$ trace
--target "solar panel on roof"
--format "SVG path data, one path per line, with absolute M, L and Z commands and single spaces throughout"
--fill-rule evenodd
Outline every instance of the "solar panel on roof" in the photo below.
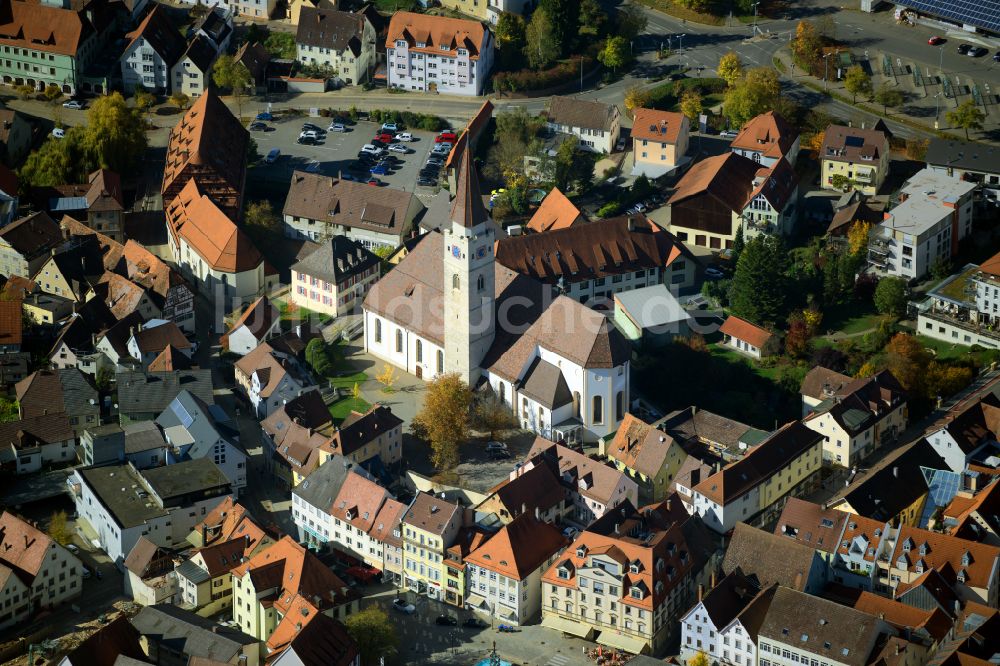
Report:
M 1000 33 L 1000 0 L 899 0 L 898 4 L 918 11 L 965 24 L 969 24 L 996 33 Z
M 851 147 L 863 147 L 864 143 L 864 139 L 862 137 L 854 136 L 846 136 L 845 139 L 845 145 Z

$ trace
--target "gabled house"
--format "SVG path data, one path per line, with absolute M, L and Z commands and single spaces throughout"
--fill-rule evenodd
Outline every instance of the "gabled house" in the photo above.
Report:
M 171 92 L 171 70 L 180 58 L 185 48 L 184 38 L 167 15 L 167 9 L 155 4 L 136 29 L 126 35 L 128 42 L 120 59 L 122 80 L 125 90 L 130 91 L 140 87 L 155 93 L 167 94 Z
M 341 620 L 359 609 L 358 594 L 344 583 L 334 572 L 309 551 L 286 535 L 275 543 L 260 551 L 233 570 L 233 617 L 240 629 L 262 642 L 268 642 L 273 636 L 294 635 L 293 627 L 300 623 L 305 625 L 311 616 L 321 614 Z
M 221 339 L 220 343 L 231 352 L 240 355 L 245 355 L 256 349 L 259 345 L 280 332 L 281 314 L 266 296 L 262 296 L 246 308 L 237 320 Z
M 793 233 L 798 216 L 798 176 L 788 161 L 782 158 L 769 167 L 761 167 L 753 178 L 753 189 L 742 211 L 743 228 L 745 237 L 750 238 L 763 234 L 787 236 Z
M 75 435 L 79 436 L 84 430 L 100 425 L 100 409 L 98 392 L 82 372 L 75 368 L 43 370 L 34 372 L 16 385 L 15 391 L 20 417 L 24 419 L 62 414 L 66 415 Z
M 751 666 L 756 663 L 755 631 L 748 619 L 757 615 L 750 607 L 762 604 L 766 607 L 768 597 L 759 600 L 760 585 L 756 578 L 745 575 L 737 566 L 698 598 L 698 602 L 680 618 L 681 640 L 680 656 L 684 659 L 689 659 L 700 653 L 704 653 L 710 661 L 721 663 L 737 663 Z
M 182 93 L 193 99 L 200 97 L 210 86 L 212 79 L 212 68 L 219 54 L 217 47 L 210 38 L 202 34 L 196 34 L 172 66 L 170 72 L 172 91 L 176 93 Z M 211 11 L 205 16 L 213 16 L 215 12 Z
M 943 512 L 943 525 L 951 535 L 1000 547 L 1000 481 L 994 481 L 974 495 L 961 490 Z
M 536 233 L 564 229 L 579 223 L 587 222 L 582 213 L 557 187 L 553 187 L 543 199 L 527 224 L 527 229 Z
M 174 564 L 172 555 L 169 549 L 160 547 L 141 536 L 124 560 L 125 576 L 125 594 L 141 605 L 146 606 L 172 602 L 178 590 L 177 579 L 174 573 Z
M 179 273 L 143 246 L 131 239 L 123 247 L 123 256 L 126 276 L 134 283 L 146 289 L 147 294 L 160 309 L 160 317 L 173 322 L 185 333 L 195 332 L 194 292 Z
M 86 224 L 87 231 L 104 235 L 118 243 L 124 242 L 124 229 L 123 224 L 124 204 L 120 174 L 106 169 L 99 169 L 88 175 L 86 183 L 55 186 L 53 196 L 49 199 L 47 208 L 53 215 L 60 216 L 68 215 Z M 73 232 L 78 233 L 74 227 Z
M 366 248 L 372 250 L 382 247 L 396 248 L 409 235 L 417 218 L 424 210 L 424 205 L 414 194 L 391 188 L 380 188 L 376 191 L 362 183 L 299 171 L 294 171 L 283 210 L 284 232 L 286 236 L 317 241 L 341 235 L 358 242 Z
M 317 389 L 306 369 L 293 357 L 283 352 L 279 352 L 265 342 L 259 345 L 235 364 L 235 374 L 236 382 L 247 395 L 259 418 L 265 418 L 287 401 L 299 396 L 304 392 Z
M 162 320 L 154 320 L 138 327 L 138 329 L 131 331 L 127 343 L 129 355 L 139 363 L 141 367 L 147 367 L 169 347 L 190 357 L 193 351 L 193 345 L 184 335 L 176 324 Z
M 851 468 L 881 447 L 893 441 L 907 426 L 907 409 L 906 394 L 894 376 L 888 371 L 882 371 L 871 377 L 852 380 L 835 391 L 827 398 L 813 407 L 810 414 L 803 419 L 804 425 L 824 435 L 823 454 L 825 464 Z
M 328 440 L 333 428 L 332 417 L 319 391 L 307 391 L 282 404 L 261 422 L 261 438 L 264 451 L 265 466 L 285 488 L 293 488 L 321 464 L 321 448 Z
M 730 145 L 730 150 L 750 159 L 764 167 L 772 167 L 783 158 L 791 165 L 795 164 L 800 148 L 800 136 L 798 130 L 792 127 L 780 114 L 770 111 L 753 118 L 745 124 Z
M 320 453 L 321 464 L 331 454 L 343 457 L 355 464 L 372 468 L 373 473 L 382 471 L 385 466 L 395 466 L 402 461 L 402 429 L 403 421 L 393 413 L 389 407 L 384 405 L 375 405 L 364 413 L 352 411 L 333 432 L 328 442 L 324 444 Z
M 156 424 L 161 429 L 168 447 L 167 464 L 204 458 L 211 459 L 227 478 L 236 496 L 247 484 L 247 470 L 249 458 L 245 450 L 238 442 L 239 436 L 235 426 L 221 408 L 215 405 L 209 405 L 188 391 L 182 389 L 171 402 L 167 409 L 156 418 Z
M 550 99 L 546 115 L 546 124 L 550 131 L 578 137 L 580 148 L 593 152 L 609 154 L 613 152 L 620 136 L 621 124 L 620 113 L 616 105 L 581 99 L 554 95 Z
M 209 405 L 214 404 L 212 372 L 206 368 L 168 372 L 151 372 L 123 371 L 116 374 L 116 382 L 118 390 L 120 424 L 125 427 L 134 422 L 155 420 L 170 404 L 181 390 L 188 391 Z
M 269 642 L 269 646 L 274 650 L 270 666 L 361 666 L 361 658 L 357 644 L 341 623 L 324 615 L 317 615 L 302 627 L 286 625 L 289 629 L 289 636 L 276 633 Z
M 599 442 L 601 455 L 605 456 L 621 471 L 626 473 L 639 484 L 639 496 L 642 501 L 648 503 L 663 501 L 671 491 L 671 483 L 687 455 L 681 445 L 665 432 L 628 412 L 611 440 L 607 442 L 603 439 Z
M 17 193 L 17 177 L 12 169 L 20 165 L 31 149 L 33 130 L 25 115 L 13 109 L 0 109 L 0 160 L 6 168 L 3 178 L 2 189 L 7 196 L 16 199 Z M 0 227 L 4 226 L 13 219 L 4 219 Z M 16 214 L 16 205 L 13 211 L 8 212 L 8 215 Z
M 51 609 L 80 596 L 83 584 L 83 564 L 72 552 L 25 520 L 5 510 L 0 517 L 0 598 L 4 599 L 5 613 L 0 618 L 0 627 L 6 627 L 25 621 L 33 613 L 43 609 Z
M 760 167 L 757 163 L 736 153 L 727 153 L 704 159 L 695 164 L 681 177 L 667 203 L 669 211 L 667 228 L 682 242 L 688 245 L 713 251 L 731 248 L 744 211 L 754 190 L 754 180 Z
M 41 414 L 33 417 L 20 419 L 0 424 L 0 469 L 20 475 L 39 471 L 45 464 L 62 464 L 72 462 L 76 457 L 75 445 L 76 437 L 68 416 L 64 413 L 58 414 Z
M 53 249 L 62 244 L 64 237 L 59 225 L 46 213 L 38 212 L 27 216 L 11 223 L 0 229 L 0 275 L 10 276 L 15 275 L 29 278 L 35 274 L 50 257 Z
M 403 570 L 402 583 L 407 589 L 434 599 L 445 600 L 448 593 L 447 552 L 454 544 L 460 532 L 471 523 L 471 511 L 446 498 L 422 491 L 417 493 L 399 521 L 403 545 Z M 453 598 L 452 603 L 463 603 Z
M 722 565 L 722 572 L 728 575 L 738 570 L 753 578 L 762 589 L 775 584 L 811 594 L 820 593 L 831 578 L 829 565 L 812 547 L 785 539 L 781 536 L 761 530 L 744 523 L 737 523 L 728 542 Z
M 164 663 L 175 658 L 188 663 L 197 663 L 199 659 L 210 659 L 216 663 L 241 664 L 248 666 L 261 666 L 263 662 L 260 644 L 256 638 L 231 627 L 221 625 L 197 614 L 168 603 L 143 607 L 130 621 L 139 634 L 141 643 L 152 663 Z
M 729 315 L 719 330 L 723 335 L 722 344 L 748 356 L 758 360 L 778 353 L 780 337 L 766 329 L 734 315 Z
M 376 31 L 363 13 L 307 6 L 300 8 L 295 39 L 296 49 L 296 58 L 301 64 L 327 69 L 348 85 L 356 85 L 371 78 L 376 61 Z

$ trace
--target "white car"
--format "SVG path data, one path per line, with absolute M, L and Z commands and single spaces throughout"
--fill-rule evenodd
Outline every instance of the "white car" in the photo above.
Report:
M 310 138 L 318 141 L 321 137 L 316 131 L 312 130 L 305 130 L 300 133 L 299 138 L 300 139 Z
M 406 142 L 411 142 L 415 140 L 411 133 L 407 132 L 397 134 L 395 138 L 399 141 Z
M 392 606 L 394 610 L 401 612 L 405 614 L 413 614 L 416 610 L 414 605 L 409 603 L 402 599 L 396 599 L 392 602 Z
M 395 132 L 399 129 L 397 123 L 384 123 L 381 127 L 382 132 Z
M 392 144 L 387 147 L 387 151 L 405 154 L 409 153 L 409 149 L 401 144 Z
M 361 148 L 360 152 L 369 154 L 377 156 L 381 154 L 381 149 L 377 147 L 372 144 L 366 144 Z
M 328 128 L 328 132 L 346 132 L 346 128 L 343 124 L 337 123 L 332 123 Z
M 507 446 L 505 443 L 497 441 L 489 441 L 487 444 L 486 449 L 488 452 L 495 451 L 507 451 Z
M 721 132 L 720 135 L 725 138 L 735 138 L 738 136 L 738 132 L 732 129 Z
M 62 104 L 64 108 L 77 110 L 81 110 L 84 108 L 82 102 L 75 100 L 70 100 Z
M 62 128 L 54 128 L 51 133 L 51 136 L 57 139 L 63 139 L 65 136 L 65 130 Z
M 571 539 L 575 539 L 579 532 L 577 528 L 569 526 L 562 530 L 562 534 L 567 538 Z
M 82 572 L 82 576 L 84 579 L 88 579 L 91 577 L 92 573 L 90 569 L 86 567 L 83 567 Z
M 79 553 L 79 548 L 74 544 L 68 544 L 66 547 L 69 551 L 75 555 Z

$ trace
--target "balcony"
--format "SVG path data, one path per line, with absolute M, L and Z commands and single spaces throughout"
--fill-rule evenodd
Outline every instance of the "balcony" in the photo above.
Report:
M 868 185 L 873 184 L 875 180 L 875 170 L 868 170 L 866 171 L 856 171 L 855 174 L 854 180 L 860 183 Z

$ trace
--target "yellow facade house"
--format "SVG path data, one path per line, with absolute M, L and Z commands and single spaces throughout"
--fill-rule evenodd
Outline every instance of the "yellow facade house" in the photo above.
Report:
M 447 550 L 453 545 L 465 518 L 465 511 L 460 505 L 421 491 L 416 497 L 402 518 L 400 526 L 403 540 L 403 578 L 406 588 L 435 599 L 445 599 L 447 572 L 446 558 Z
M 866 129 L 836 125 L 831 125 L 826 131 L 820 153 L 821 165 L 821 186 L 825 189 L 848 191 L 852 189 L 867 195 L 877 194 L 889 171 L 889 140 L 885 133 L 877 129 Z
M 599 443 L 600 454 L 608 459 L 620 471 L 626 474 L 638 484 L 640 501 L 644 503 L 660 502 L 669 494 L 672 480 L 688 455 L 683 448 L 667 433 L 628 413 L 609 443 L 602 439 Z
M 684 162 L 689 144 L 690 121 L 684 114 L 643 108 L 638 108 L 633 110 L 633 125 L 631 135 L 633 143 L 634 163 L 633 175 L 643 174 L 650 178 L 655 178 L 665 175 Z

